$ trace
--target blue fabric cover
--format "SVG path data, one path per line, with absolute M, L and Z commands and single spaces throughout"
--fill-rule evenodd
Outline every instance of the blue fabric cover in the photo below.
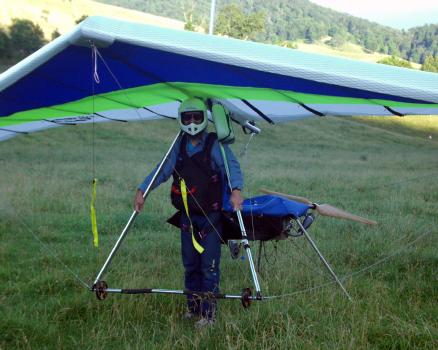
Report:
M 304 216 L 311 207 L 309 205 L 297 202 L 280 197 L 271 195 L 263 195 L 246 199 L 245 199 L 242 206 L 242 215 L 266 215 L 276 217 L 281 217 L 290 215 L 296 218 Z M 228 201 L 224 208 L 225 211 L 230 212 L 234 211 Z

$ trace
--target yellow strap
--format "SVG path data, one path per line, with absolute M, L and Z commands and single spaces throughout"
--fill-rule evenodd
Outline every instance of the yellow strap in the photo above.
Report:
M 191 221 L 190 219 L 188 207 L 187 196 L 187 190 L 185 182 L 185 180 L 181 178 L 180 181 L 181 194 L 182 196 L 183 202 L 185 209 L 187 215 L 190 221 Z
M 188 205 L 187 198 L 187 189 L 186 185 L 185 180 L 181 178 L 180 183 L 181 193 L 186 214 L 190 222 L 190 228 L 192 236 L 192 242 L 196 250 L 201 254 L 204 252 L 204 248 L 196 241 L 193 230 L 193 226 L 189 215 Z
M 93 238 L 93 243 L 96 248 L 98 247 L 98 233 L 96 215 L 95 207 L 94 206 L 96 197 L 96 193 L 97 179 L 95 178 L 93 179 L 92 192 L 92 197 L 90 207 L 91 215 L 91 219 Z

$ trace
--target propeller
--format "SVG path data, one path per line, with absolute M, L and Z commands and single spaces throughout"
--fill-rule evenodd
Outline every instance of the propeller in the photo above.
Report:
M 321 205 L 314 203 L 308 199 L 304 197 L 296 196 L 273 191 L 263 188 L 259 189 L 263 193 L 275 195 L 288 199 L 289 199 L 309 205 L 321 215 L 326 216 L 350 220 L 358 222 L 369 225 L 376 225 L 378 222 L 371 220 L 358 216 L 335 207 L 328 204 L 321 204 Z

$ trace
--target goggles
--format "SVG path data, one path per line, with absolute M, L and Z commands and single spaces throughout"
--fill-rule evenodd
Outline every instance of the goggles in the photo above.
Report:
M 192 123 L 192 122 L 196 124 L 201 124 L 204 120 L 204 115 L 203 111 L 189 111 L 187 112 L 182 112 L 181 115 L 181 123 L 185 125 L 188 125 Z

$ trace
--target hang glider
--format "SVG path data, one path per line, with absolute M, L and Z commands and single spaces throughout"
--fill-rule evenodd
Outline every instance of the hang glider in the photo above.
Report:
M 194 96 L 219 100 L 230 110 L 233 120 L 243 125 L 247 121 L 263 120 L 270 123 L 312 116 L 334 115 L 339 116 L 366 115 L 438 114 L 438 74 L 307 53 L 281 47 L 185 31 L 180 31 L 100 17 L 89 17 L 72 32 L 61 36 L 0 75 L 0 141 L 21 134 L 62 125 L 106 121 L 144 120 L 169 117 L 174 119 L 180 100 Z

